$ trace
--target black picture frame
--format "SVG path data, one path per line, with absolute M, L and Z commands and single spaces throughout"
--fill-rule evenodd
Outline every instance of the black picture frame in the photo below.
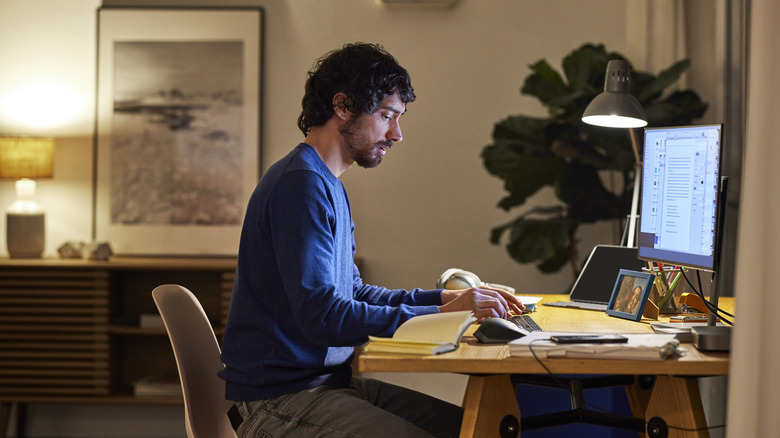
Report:
M 616 280 L 607 308 L 606 313 L 611 316 L 637 321 L 641 320 L 647 301 L 653 286 L 655 275 L 650 273 L 621 269 Z
M 93 197 L 93 240 L 109 242 L 117 255 L 168 255 L 233 256 L 237 253 L 241 227 L 247 202 L 260 176 L 264 9 L 254 7 L 206 8 L 100 7 L 97 11 L 97 53 L 94 182 Z

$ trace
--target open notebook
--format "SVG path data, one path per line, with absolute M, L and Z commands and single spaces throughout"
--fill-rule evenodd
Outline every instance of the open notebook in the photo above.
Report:
M 448 352 L 457 349 L 462 336 L 471 323 L 476 320 L 471 311 L 461 311 L 459 312 L 437 313 L 417 316 L 410 319 L 401 324 L 391 338 L 369 336 L 369 343 L 364 346 L 364 351 L 370 352 L 412 354 L 438 354 Z

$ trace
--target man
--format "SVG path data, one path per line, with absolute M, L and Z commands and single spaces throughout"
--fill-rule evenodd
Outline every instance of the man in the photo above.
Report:
M 383 48 L 368 44 L 350 44 L 321 58 L 308 75 L 298 125 L 306 139 L 265 173 L 251 197 L 243 225 L 233 294 L 223 345 L 224 370 L 220 374 L 226 381 L 226 399 L 237 402 L 230 415 L 240 437 L 342 436 L 359 437 L 408 437 L 457 436 L 463 410 L 440 400 L 371 379 L 353 377 L 350 368 L 355 346 L 365 343 L 369 335 L 391 336 L 400 324 L 416 315 L 471 309 L 479 319 L 522 311 L 523 305 L 510 293 L 487 288 L 452 291 L 430 290 L 394 290 L 363 284 L 354 262 L 354 230 L 348 198 L 339 176 L 355 163 L 368 168 L 377 166 L 393 144 L 402 140 L 399 119 L 415 96 L 408 74 Z

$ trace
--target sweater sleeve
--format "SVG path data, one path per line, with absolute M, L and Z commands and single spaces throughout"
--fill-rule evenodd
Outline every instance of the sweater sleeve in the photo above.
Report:
M 302 171 L 289 173 L 282 179 L 270 200 L 271 206 L 267 209 L 277 263 L 287 302 L 298 329 L 309 341 L 319 345 L 338 346 L 356 345 L 365 341 L 369 335 L 390 336 L 400 324 L 414 316 L 439 311 L 434 305 L 417 305 L 431 302 L 434 292 L 390 292 L 385 289 L 368 286 L 355 287 L 351 217 L 341 217 L 348 206 L 338 206 L 339 196 L 317 173 Z
M 356 266 L 354 266 L 353 272 L 353 282 L 354 298 L 371 304 L 380 305 L 399 306 L 402 304 L 413 306 L 438 306 L 442 304 L 441 299 L 442 289 L 427 290 L 417 289 L 410 290 L 398 289 L 389 289 L 377 286 L 363 284 L 360 274 Z

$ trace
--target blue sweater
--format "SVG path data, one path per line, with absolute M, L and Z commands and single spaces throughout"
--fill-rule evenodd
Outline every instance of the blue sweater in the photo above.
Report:
M 441 290 L 392 290 L 364 284 L 354 263 L 354 225 L 346 192 L 340 180 L 331 173 L 311 146 L 301 143 L 289 154 L 271 167 L 258 184 L 249 201 L 242 231 L 232 298 L 223 342 L 222 359 L 227 367 L 218 374 L 226 381 L 226 398 L 235 402 L 269 399 L 321 385 L 345 387 L 351 376 L 351 362 L 355 346 L 364 343 L 369 335 L 391 336 L 399 325 L 413 316 L 438 312 L 437 305 L 441 305 Z

